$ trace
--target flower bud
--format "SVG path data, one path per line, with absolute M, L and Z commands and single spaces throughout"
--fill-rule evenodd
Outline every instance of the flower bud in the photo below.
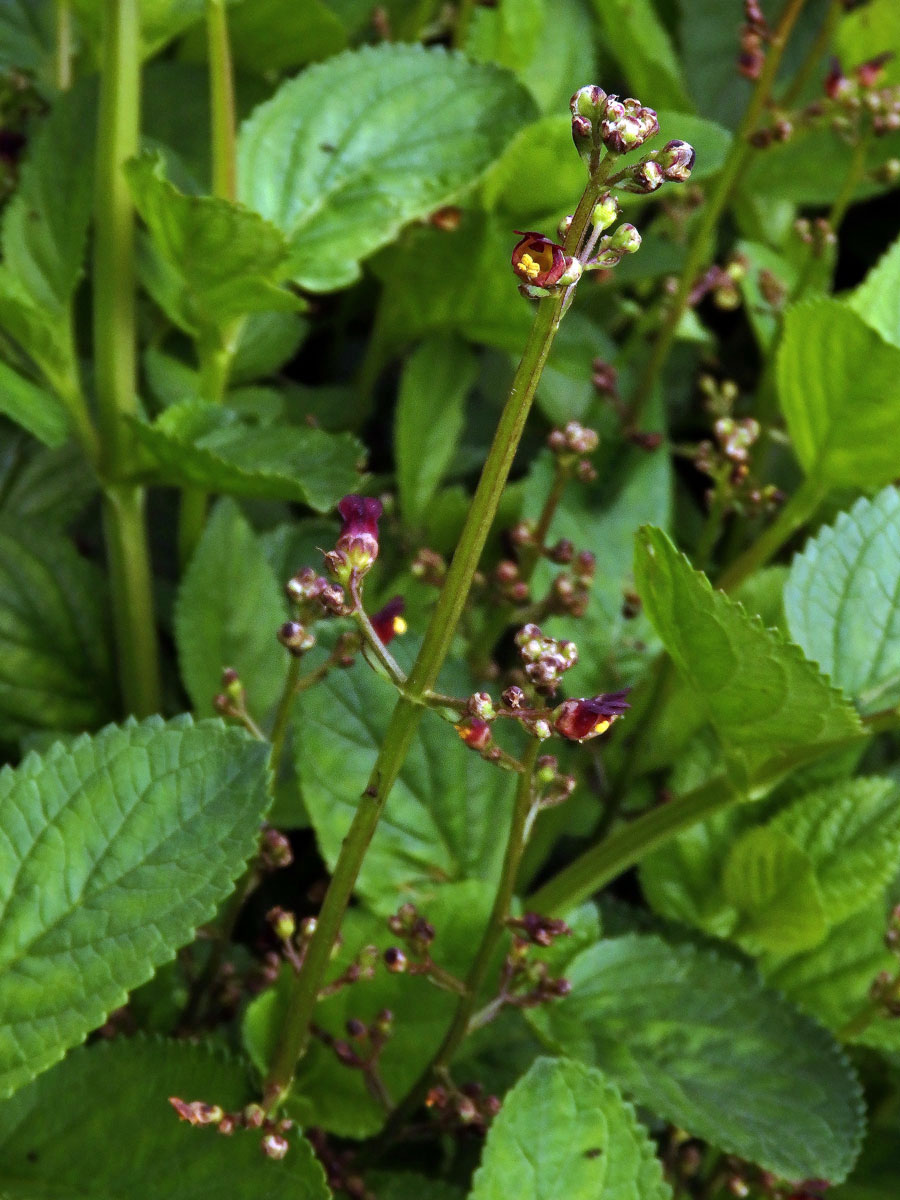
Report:
M 566 700 L 553 712 L 553 723 L 556 731 L 567 739 L 581 742 L 605 733 L 614 721 L 620 717 L 630 706 L 625 700 L 627 689 L 616 693 L 600 695 L 590 699 Z
M 169 1098 L 170 1105 L 174 1108 L 180 1119 L 186 1121 L 193 1126 L 217 1125 L 221 1122 L 225 1114 L 222 1108 L 218 1105 L 211 1105 L 201 1101 L 186 1102 L 175 1096 Z
M 596 85 L 587 85 L 576 91 L 570 100 L 570 108 L 573 116 L 580 115 L 594 121 L 603 117 L 606 109 L 607 95 L 603 89 Z
M 390 972 L 399 974 L 407 971 L 408 961 L 404 952 L 397 947 L 390 947 L 384 951 L 383 960 L 385 965 Z
M 293 861 L 293 855 L 289 839 L 281 832 L 271 827 L 266 827 L 263 832 L 260 843 L 260 858 L 261 864 L 265 869 L 274 871 L 289 866 Z
M 491 696 L 485 692 L 476 692 L 471 695 L 467 702 L 467 711 L 471 716 L 487 722 L 492 721 L 496 716 L 496 710 Z
M 612 236 L 610 244 L 613 249 L 626 254 L 633 254 L 639 249 L 642 241 L 639 231 L 630 223 L 626 223 L 619 226 Z
M 591 223 L 595 231 L 603 231 L 614 223 L 621 211 L 619 203 L 611 193 L 607 192 L 600 199 L 592 212 Z
M 274 1133 L 266 1133 L 260 1142 L 262 1151 L 267 1157 L 277 1160 L 283 1159 L 286 1155 L 289 1148 L 289 1143 L 284 1137 Z
M 276 636 L 283 646 L 295 657 L 299 657 L 315 644 L 315 636 L 297 621 L 287 621 L 279 628 Z
M 296 921 L 294 913 L 277 906 L 268 911 L 266 918 L 278 938 L 283 941 L 290 941 L 296 931 Z
M 394 637 L 406 633 L 408 626 L 402 615 L 405 607 L 405 602 L 402 596 L 396 596 L 391 600 L 378 612 L 371 617 L 371 623 L 378 637 L 384 645 L 388 645 Z
M 457 732 L 462 741 L 470 748 L 479 752 L 486 750 L 492 742 L 492 733 L 490 725 L 487 721 L 473 717 L 466 719 L 455 726 Z
M 344 497 L 337 506 L 344 523 L 334 551 L 324 555 L 326 564 L 333 575 L 340 583 L 347 584 L 353 575 L 362 576 L 369 570 L 377 557 L 379 549 L 378 520 L 384 510 L 379 499 L 352 494 Z
M 667 181 L 678 182 L 685 182 L 691 175 L 695 162 L 695 150 L 689 143 L 679 140 L 670 140 L 658 154 L 657 161 L 663 171 L 664 177 Z
M 521 687 L 514 685 L 504 690 L 501 696 L 504 705 L 514 711 L 525 706 L 525 694 Z
M 659 126 L 657 115 L 654 110 L 643 106 L 636 99 L 628 98 L 623 102 L 619 102 L 616 97 L 610 96 L 607 102 L 605 114 L 600 127 L 602 140 L 612 154 L 624 154 L 639 147 L 658 132 Z
M 262 1106 L 256 1103 L 250 1103 L 243 1108 L 241 1115 L 242 1121 L 246 1128 L 261 1128 L 265 1120 L 265 1111 Z
M 636 164 L 628 170 L 624 179 L 619 185 L 625 191 L 638 194 L 649 194 L 659 189 L 665 180 L 664 170 L 656 160 L 649 159 Z

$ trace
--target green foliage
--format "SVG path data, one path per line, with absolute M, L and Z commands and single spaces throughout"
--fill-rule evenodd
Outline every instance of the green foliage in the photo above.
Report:
M 660 19 L 652 0 L 593 0 L 601 34 L 622 70 L 629 94 L 637 96 L 646 104 L 650 96 L 654 97 L 654 107 L 691 111 L 692 107 L 680 65 L 667 30 Z
M 877 331 L 885 341 L 900 348 L 900 239 L 897 239 L 868 273 L 863 282 L 847 297 L 847 303 L 869 326 Z
M 562 1192 L 575 1200 L 664 1200 L 671 1196 L 648 1136 L 614 1085 L 597 1070 L 566 1059 L 539 1058 L 506 1097 L 500 1115 L 491 1128 L 473 1184 L 470 1200 L 499 1200 L 512 1190 L 524 1200 L 551 1200 Z
M 900 349 L 886 342 L 849 307 L 834 298 L 823 298 L 791 308 L 785 316 L 784 333 L 777 360 L 778 389 L 780 401 L 796 455 L 805 471 L 821 488 L 852 487 L 873 490 L 895 477 L 898 448 L 894 407 L 900 394 Z
M 890 486 L 871 501 L 860 498 L 849 511 L 839 515 L 833 526 L 824 526 L 793 561 L 784 595 L 786 616 L 792 637 L 832 680 L 857 701 L 864 713 L 889 707 L 900 700 L 900 495 Z
M 240 132 L 240 189 L 245 201 L 286 233 L 291 247 L 291 276 L 309 291 L 328 291 L 351 283 L 360 275 L 359 261 L 393 239 L 404 224 L 453 200 L 482 173 L 532 108 L 526 96 L 508 75 L 436 50 L 388 45 L 343 54 L 284 84 L 270 101 L 256 110 Z M 346 90 L 367 95 L 363 119 L 343 101 Z
M 70 432 L 69 418 L 65 408 L 55 396 L 32 382 L 0 360 L 0 411 L 48 446 L 57 449 L 66 442 Z
M 404 518 L 413 526 L 420 523 L 455 453 L 463 425 L 465 399 L 477 373 L 475 360 L 462 341 L 451 336 L 426 340 L 408 360 L 401 384 L 395 421 L 395 454 L 397 462 L 397 484 L 400 503 Z
M 647 527 L 638 533 L 635 561 L 637 587 L 648 614 L 679 671 L 692 688 L 695 700 L 715 728 L 729 757 L 751 776 L 769 762 L 789 764 L 811 746 L 850 741 L 862 734 L 855 712 L 790 642 L 775 630 L 766 630 L 759 621 L 749 617 L 739 604 L 713 589 L 702 574 L 694 571 L 663 532 Z
M 604 941 L 578 955 L 566 968 L 573 992 L 565 1000 L 529 1016 L 549 1043 L 562 1052 L 599 1066 L 625 1093 L 686 1131 L 789 1178 L 820 1176 L 838 1183 L 846 1176 L 858 1152 L 862 1126 L 858 1085 L 846 1058 L 820 1026 L 796 1013 L 778 994 L 761 986 L 752 970 L 690 945 L 668 945 L 656 936 L 632 935 Z
M 261 716 L 271 709 L 282 691 L 288 654 L 276 641 L 275 632 L 288 617 L 284 596 L 257 537 L 233 501 L 222 499 L 211 516 L 180 587 L 175 610 L 175 632 L 183 681 L 197 713 L 211 716 L 214 696 L 221 691 L 221 674 L 224 667 L 237 669 L 251 711 Z
M 218 1137 L 214 1129 L 194 1129 L 178 1120 L 167 1101 L 172 1095 L 188 1100 L 200 1096 L 231 1111 L 253 1099 L 244 1064 L 208 1047 L 140 1037 L 123 1039 L 75 1050 L 61 1063 L 0 1107 L 0 1172 L 3 1178 L 3 1195 L 11 1200 L 32 1200 L 53 1194 L 94 1198 L 139 1195 L 148 1200 L 199 1200 L 220 1188 L 223 1178 L 247 1200 L 324 1200 L 330 1196 L 323 1171 L 307 1141 L 293 1132 L 287 1159 L 275 1164 L 259 1153 L 259 1135 L 242 1129 L 229 1138 Z
M 111 649 L 107 633 L 109 617 L 105 581 L 96 566 L 80 557 L 67 539 L 33 520 L 10 514 L 0 524 L 0 735 L 6 740 L 37 729 L 80 730 L 101 724 L 114 714 L 116 697 Z
M 133 427 L 141 444 L 149 451 L 153 464 L 149 469 L 157 481 L 175 486 L 192 485 L 236 496 L 300 501 L 321 512 L 329 510 L 339 497 L 360 483 L 356 469 L 362 452 L 358 441 L 349 435 L 334 435 L 312 428 L 257 426 L 243 423 L 225 407 L 198 403 L 173 404 L 153 425 L 135 421 Z
M 0 772 L 0 816 L 5 835 L 0 853 L 3 881 L 0 915 L 0 1091 L 6 1097 L 51 1065 L 125 1001 L 128 990 L 150 977 L 154 968 L 169 959 L 215 911 L 252 852 L 266 804 L 266 747 L 215 723 L 194 725 L 184 717 L 167 723 L 153 717 L 141 724 L 130 722 L 26 758 L 18 769 Z

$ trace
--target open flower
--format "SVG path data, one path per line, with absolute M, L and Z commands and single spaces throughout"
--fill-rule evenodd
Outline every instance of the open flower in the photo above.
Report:
M 630 706 L 625 699 L 628 693 L 628 689 L 616 693 L 604 694 L 588 699 L 574 699 L 565 701 L 555 709 L 553 716 L 553 724 L 555 731 L 568 739 L 581 742 L 605 733 L 610 727 Z
M 524 282 L 542 287 L 551 287 L 559 281 L 567 269 L 567 259 L 563 247 L 536 232 L 524 232 L 516 230 L 522 237 L 513 250 L 511 260 L 513 269 Z
M 371 617 L 371 623 L 382 644 L 387 645 L 396 635 L 401 635 L 407 631 L 407 623 L 402 615 L 405 607 L 405 602 L 403 596 L 395 596 L 380 610 Z

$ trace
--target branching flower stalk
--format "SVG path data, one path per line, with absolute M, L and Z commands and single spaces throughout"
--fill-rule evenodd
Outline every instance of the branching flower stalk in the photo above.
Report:
M 365 855 L 392 788 L 407 755 L 424 710 L 423 699 L 433 688 L 450 648 L 528 416 L 535 391 L 562 318 L 582 270 L 604 264 L 583 264 L 579 259 L 606 182 L 621 153 L 635 147 L 654 132 L 646 110 L 621 112 L 603 124 L 608 100 L 600 88 L 584 88 L 573 99 L 573 136 L 588 168 L 588 182 L 559 247 L 535 235 L 542 243 L 525 263 L 525 249 L 520 252 L 518 273 L 528 294 L 541 297 L 530 334 L 514 379 L 455 553 L 419 653 L 394 710 L 381 749 L 337 861 L 303 965 L 293 984 L 286 1018 L 280 1033 L 264 1086 L 264 1100 L 271 1111 L 287 1094 L 298 1062 L 308 1046 L 312 1016 L 339 929 Z M 611 139 L 624 136 L 623 144 L 609 151 Z

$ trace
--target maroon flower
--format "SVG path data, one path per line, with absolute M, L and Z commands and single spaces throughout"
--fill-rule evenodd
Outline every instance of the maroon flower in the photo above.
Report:
M 343 520 L 343 526 L 334 550 L 324 555 L 327 567 L 339 582 L 347 583 L 353 574 L 360 576 L 367 572 L 378 555 L 379 547 L 378 520 L 383 511 L 381 502 L 375 498 L 356 495 L 347 495 L 339 502 L 337 508 Z
M 405 602 L 402 596 L 396 596 L 391 600 L 378 612 L 371 617 L 371 623 L 382 644 L 387 645 L 397 635 L 405 633 L 408 625 L 402 615 L 405 607 Z
M 470 717 L 455 726 L 457 732 L 463 742 L 472 749 L 482 751 L 489 747 L 492 741 L 492 733 L 490 724 L 482 719 Z
M 557 707 L 553 715 L 553 722 L 556 732 L 571 740 L 580 741 L 589 739 L 604 733 L 630 706 L 625 699 L 630 688 L 616 693 L 598 695 L 594 698 L 567 700 Z
M 536 232 L 524 232 L 516 230 L 521 234 L 521 239 L 514 248 L 511 259 L 513 270 L 526 283 L 542 287 L 554 286 L 567 270 L 567 260 L 563 247 Z

